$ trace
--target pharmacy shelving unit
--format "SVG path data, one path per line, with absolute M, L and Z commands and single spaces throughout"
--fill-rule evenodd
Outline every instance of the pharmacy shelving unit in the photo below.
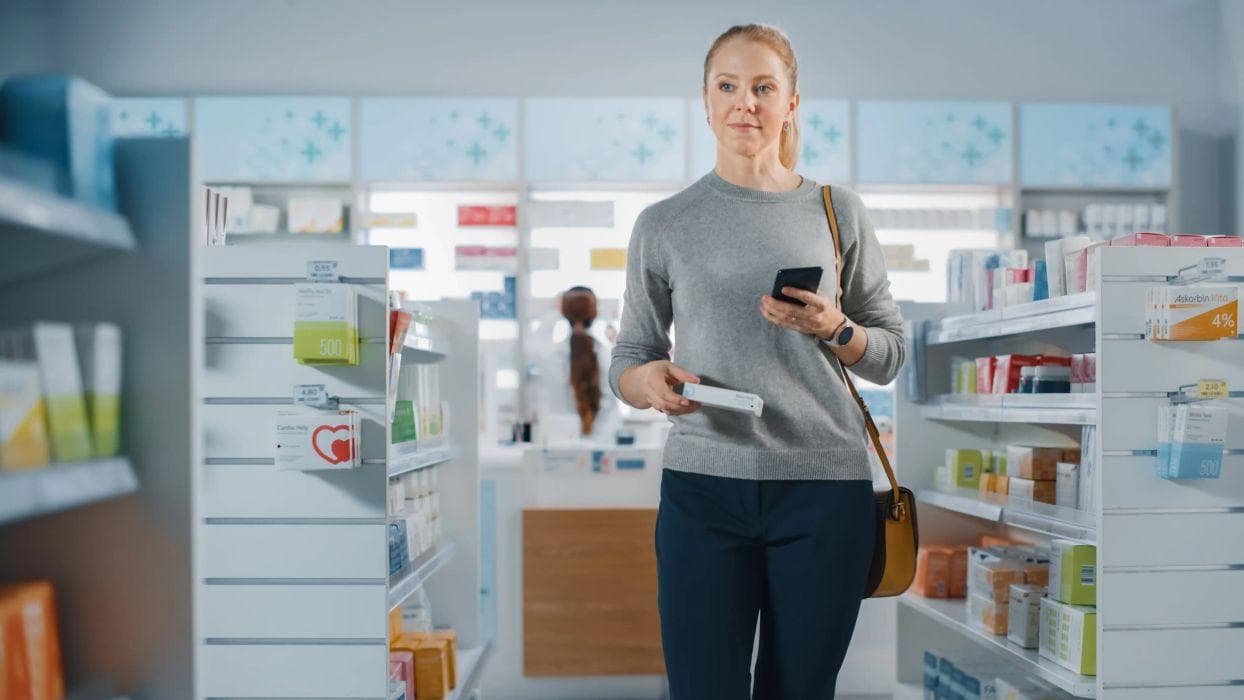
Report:
M 0 326 L 24 325 L 36 320 L 116 323 L 122 330 L 121 450 L 117 456 L 0 475 L 0 576 L 6 581 L 49 579 L 54 585 L 66 686 L 74 690 L 95 679 L 112 679 L 119 694 L 139 691 L 150 697 L 187 697 L 191 657 L 189 633 L 189 523 L 186 517 L 190 418 L 189 363 L 190 149 L 188 139 L 119 139 L 114 146 L 117 211 L 106 211 L 6 180 L 0 180 Z M 143 631 L 126 636 L 126 644 L 103 643 L 119 630 Z
M 1083 677 L 968 622 L 963 600 L 927 599 L 909 593 L 900 598 L 898 612 L 898 681 L 902 693 L 919 684 L 923 650 L 992 652 L 1016 674 L 1041 679 L 1075 696 L 1115 698 L 1239 698 L 1244 677 L 1238 654 L 1244 643 L 1244 539 L 1233 535 L 1244 530 L 1244 436 L 1236 398 L 1225 399 L 1232 413 L 1222 477 L 1215 480 L 1165 480 L 1154 475 L 1157 410 L 1183 386 L 1201 379 L 1226 379 L 1230 387 L 1244 386 L 1244 342 L 1234 339 L 1211 342 L 1153 342 L 1143 338 L 1145 288 L 1178 282 L 1177 273 L 1207 257 L 1223 257 L 1232 283 L 1244 279 L 1244 250 L 1104 248 L 1099 256 L 1101 291 L 973 315 L 940 319 L 911 314 L 925 342 L 923 357 L 917 357 L 924 392 L 900 392 L 897 408 L 897 459 L 902 480 L 918 493 L 923 544 L 972 542 L 986 531 L 1044 544 L 1054 537 L 1095 544 L 1098 551 L 1098 675 Z M 1080 475 L 1091 480 L 1098 505 L 1073 509 L 980 495 L 970 490 L 945 491 L 934 488 L 933 471 L 947 448 L 996 448 L 1009 443 L 1069 446 L 1078 440 L 1083 426 L 1094 426 L 1093 471 Z M 1098 376 L 1095 393 L 1069 396 L 948 396 L 953 360 L 1000 354 L 1055 351 L 1097 353 Z
M 491 646 L 480 629 L 479 480 L 475 427 L 478 422 L 478 303 L 463 298 L 431 302 L 433 343 L 411 342 L 403 351 L 403 367 L 428 361 L 439 364 L 442 396 L 450 405 L 449 434 L 433 442 L 391 445 L 386 398 L 389 269 L 387 248 L 379 246 L 308 245 L 264 248 L 217 247 L 203 250 L 198 272 L 203 355 L 197 382 L 197 454 L 193 495 L 196 698 L 386 698 L 388 661 L 387 614 L 422 586 L 431 600 L 435 625 L 457 630 L 459 681 L 453 697 L 471 698 Z M 292 404 L 294 385 L 323 384 L 328 396 L 360 412 L 359 468 L 340 471 L 281 471 L 274 464 L 275 410 Z M 358 298 L 360 358 L 358 366 L 320 367 L 297 364 L 292 355 L 295 284 L 306 281 L 309 261 L 334 261 L 339 281 L 353 286 Z M 444 540 L 389 577 L 385 487 L 393 477 L 437 465 Z

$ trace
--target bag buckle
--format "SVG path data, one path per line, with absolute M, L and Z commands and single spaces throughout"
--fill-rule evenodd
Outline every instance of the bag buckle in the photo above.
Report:
M 906 519 L 907 515 L 906 503 L 900 500 L 892 505 L 890 515 L 893 520 L 901 522 Z

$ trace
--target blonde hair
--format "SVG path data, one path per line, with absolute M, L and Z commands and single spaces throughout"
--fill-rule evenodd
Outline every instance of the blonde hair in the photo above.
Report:
M 712 44 L 706 56 L 704 66 L 704 89 L 707 91 L 710 65 L 712 60 L 721 47 L 733 39 L 739 38 L 760 43 L 774 51 L 785 65 L 792 92 L 798 89 L 798 69 L 796 57 L 790 41 L 785 32 L 776 26 L 759 24 L 735 25 L 720 35 Z M 779 146 L 779 160 L 784 167 L 793 170 L 798 160 L 800 144 L 800 130 L 796 108 L 789 123 L 789 130 L 782 130 Z

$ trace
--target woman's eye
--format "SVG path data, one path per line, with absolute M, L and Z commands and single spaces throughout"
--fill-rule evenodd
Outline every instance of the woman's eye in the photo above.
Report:
M 719 89 L 724 91 L 728 91 L 733 88 L 732 84 L 725 82 L 719 84 Z
M 756 89 L 762 94 L 767 94 L 772 91 L 772 87 L 767 85 L 761 85 Z

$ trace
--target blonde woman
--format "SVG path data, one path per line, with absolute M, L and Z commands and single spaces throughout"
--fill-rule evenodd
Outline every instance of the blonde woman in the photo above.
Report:
M 716 168 L 681 193 L 646 209 L 636 222 L 629 250 L 624 309 L 609 376 L 612 391 L 637 408 L 656 407 L 674 422 L 664 449 L 660 507 L 655 535 L 662 637 L 672 700 L 738 700 L 752 696 L 769 700 L 816 700 L 833 697 L 838 672 L 852 635 L 874 546 L 874 500 L 864 424 L 839 372 L 840 366 L 875 383 L 891 382 L 903 362 L 902 321 L 889 289 L 882 252 L 858 195 L 838 186 L 830 191 L 843 242 L 842 311 L 833 302 L 838 289 L 836 257 L 820 186 L 795 172 L 799 146 L 797 61 L 787 36 L 774 26 L 734 26 L 715 40 L 705 58 L 703 92 L 707 120 L 717 140 Z M 765 403 L 762 417 L 702 407 L 672 390 L 685 381 L 757 393 Z M 818 292 L 784 289 L 802 304 L 785 303 L 768 295 L 778 269 L 819 265 L 825 270 Z M 670 362 L 670 324 L 678 328 L 678 365 Z M 761 643 L 753 679 L 750 659 L 758 624 Z

